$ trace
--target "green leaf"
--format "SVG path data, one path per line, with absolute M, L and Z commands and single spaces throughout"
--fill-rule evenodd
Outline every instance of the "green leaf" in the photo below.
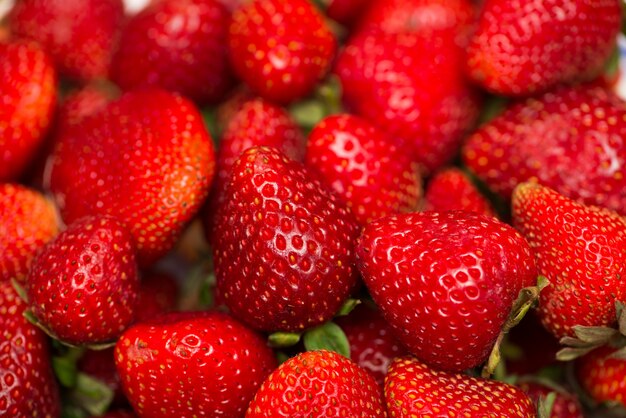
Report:
M 626 311 L 624 308 L 624 304 L 620 301 L 616 301 L 615 306 L 616 304 L 616 311 L 619 331 L 622 335 L 626 336 Z
M 113 399 L 114 393 L 108 386 L 99 380 L 83 373 L 78 373 L 76 386 L 71 396 L 73 404 L 79 406 L 88 412 L 89 414 L 98 416 L 104 414 L 107 410 Z
M 61 418 L 89 418 L 90 416 L 86 411 L 79 407 L 68 403 L 64 403 L 62 407 Z
M 56 356 L 52 357 L 52 365 L 55 374 L 62 386 L 70 388 L 74 387 L 77 383 L 77 363 L 84 352 L 84 349 L 77 349 L 73 348 L 67 350 L 63 356 Z
M 590 352 L 597 347 L 592 346 L 585 348 L 576 348 L 568 347 L 564 348 L 557 352 L 556 356 L 557 360 L 562 361 L 570 361 L 582 356 Z
M 276 332 L 269 335 L 268 340 L 270 346 L 276 348 L 293 346 L 299 342 L 302 334 L 296 333 L 280 332 Z
M 539 398 L 538 407 L 538 418 L 550 418 L 552 414 L 553 409 L 557 394 L 555 392 L 551 392 L 543 398 L 543 396 Z
M 341 328 L 333 322 L 328 322 L 324 324 L 309 330 L 305 333 L 303 338 L 305 347 L 308 351 L 319 350 L 328 350 L 336 352 L 350 359 L 350 346 L 347 337 Z
M 275 351 L 275 357 L 279 365 L 287 361 L 290 357 L 285 353 L 281 351 L 277 351 L 276 353 Z
M 12 278 L 11 281 L 13 287 L 18 295 L 24 302 L 28 304 L 28 298 L 27 293 L 24 287 L 14 278 Z
M 360 303 L 361 305 L 361 300 L 359 299 L 355 299 L 351 298 L 347 300 L 346 300 L 339 310 L 336 314 L 335 316 L 346 316 L 352 312 Z
M 623 347 L 612 353 L 609 357 L 610 358 L 622 360 L 626 360 L 626 347 Z
M 575 334 L 581 341 L 592 344 L 601 345 L 609 341 L 612 337 L 616 335 L 618 331 L 613 328 L 605 327 L 576 326 L 575 326 L 574 325 L 573 330 Z

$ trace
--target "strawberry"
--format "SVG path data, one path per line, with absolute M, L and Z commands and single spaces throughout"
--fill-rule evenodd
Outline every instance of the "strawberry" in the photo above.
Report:
M 462 210 L 495 217 L 493 208 L 487 199 L 480 193 L 476 187 L 464 172 L 456 168 L 447 168 L 436 173 L 430 180 L 426 189 L 424 210 L 437 211 Z
M 262 338 L 227 315 L 215 312 L 197 312 L 193 313 L 170 313 L 149 322 L 134 325 L 123 334 L 115 348 L 116 367 L 121 377 L 124 390 L 138 416 L 155 418 L 188 417 L 242 417 L 259 386 L 276 366 L 272 351 L 265 344 Z
M 322 5 L 325 7 L 325 14 L 329 17 L 342 25 L 350 27 L 361 20 L 361 17 L 369 7 L 373 0 L 321 0 Z
M 528 239 L 536 258 L 539 271 L 551 284 L 541 293 L 538 312 L 544 326 L 557 337 L 574 336 L 572 327 L 576 325 L 600 326 L 613 324 L 616 316 L 615 301 L 626 301 L 626 290 L 620 278 L 626 276 L 626 221 L 614 212 L 604 209 L 577 203 L 546 187 L 532 183 L 523 183 L 514 190 L 512 205 L 514 226 Z
M 0 416 L 6 417 L 24 418 L 28 417 L 57 418 L 60 413 L 60 404 L 58 390 L 52 371 L 47 338 L 43 332 L 26 320 L 23 314 L 27 306 L 19 297 L 9 281 L 0 282 Z
M 505 95 L 520 96 L 541 93 L 560 83 L 570 83 L 581 80 L 591 80 L 599 74 L 614 48 L 616 37 L 620 29 L 621 9 L 619 0 L 546 0 L 529 3 L 522 0 L 488 0 L 484 2 L 477 27 L 468 49 L 468 71 L 472 79 L 490 91 Z
M 106 385 L 114 395 L 112 402 L 115 405 L 124 405 L 126 400 L 121 387 L 120 378 L 115 368 L 114 353 L 113 347 L 102 350 L 86 350 L 77 363 L 78 370 L 96 379 Z
M 110 102 L 118 97 L 118 93 L 113 86 L 92 83 L 71 92 L 65 97 L 59 107 L 57 114 L 57 124 L 56 129 L 61 131 L 70 127 L 78 125 L 85 119 L 95 114 L 104 109 Z
M 15 35 L 30 38 L 39 42 L 52 57 L 61 74 L 80 81 L 85 81 L 107 77 L 111 56 L 111 52 L 116 44 L 124 15 L 124 6 L 122 0 L 19 0 L 9 15 L 10 27 Z
M 626 361 L 622 358 L 612 358 L 611 355 L 615 350 L 608 347 L 604 347 L 595 350 L 577 360 L 575 366 L 578 382 L 585 392 L 591 396 L 593 400 L 599 403 L 606 402 L 616 402 L 626 407 Z
M 434 370 L 412 357 L 402 357 L 394 360 L 390 367 L 385 383 L 385 400 L 388 413 L 391 417 L 435 416 L 440 417 L 447 416 L 454 417 L 458 416 L 510 418 L 536 418 L 536 410 L 531 401 L 521 390 L 506 383 Z
M 522 380 L 516 384 L 520 389 L 526 393 L 535 404 L 539 406 L 539 400 L 545 400 L 551 392 L 555 394 L 555 398 L 550 415 L 545 418 L 584 418 L 583 409 L 579 401 L 575 395 L 566 391 L 562 388 L 537 382 L 530 380 Z
M 232 314 L 256 329 L 270 331 L 297 331 L 318 325 L 330 319 L 341 306 L 356 284 L 357 273 L 354 267 L 354 245 L 358 232 L 356 223 L 351 215 L 300 163 L 289 160 L 275 148 L 255 147 L 246 151 L 234 164 L 223 207 L 218 213 L 213 251 L 218 290 Z
M 265 380 L 252 401 L 246 414 L 246 418 L 301 417 L 360 417 L 381 418 L 386 416 L 379 389 L 371 375 L 363 369 L 348 359 L 334 352 L 322 350 L 302 353 L 286 361 Z
M 50 60 L 40 47 L 31 42 L 17 41 L 0 44 L 0 92 L 3 98 L 0 108 L 0 162 L 0 181 L 14 180 L 19 177 L 36 154 L 38 148 L 43 142 L 46 133 L 51 125 L 57 91 L 55 71 Z
M 155 86 L 179 93 L 197 102 L 206 103 L 215 103 L 221 100 L 233 84 L 231 73 L 228 63 L 226 42 L 228 33 L 229 11 L 217 0 L 161 0 L 152 4 L 130 19 L 122 32 L 120 46 L 113 58 L 111 66 L 111 77 L 124 90 L 132 90 L 138 87 Z
M 48 244 L 36 258 L 26 280 L 26 290 L 33 314 L 51 334 L 63 341 L 76 345 L 105 343 L 117 338 L 132 320 L 139 285 L 132 238 L 129 232 L 115 219 L 108 217 L 87 217 L 75 222 Z
M 55 209 L 51 202 L 38 192 L 16 184 L 0 184 L 0 249 L 0 282 L 14 278 L 21 282 L 27 274 L 33 259 L 40 249 L 58 233 L 58 227 Z
M 315 172 L 326 185 L 331 188 L 354 214 L 360 224 L 364 225 L 373 220 L 390 214 L 416 211 L 421 198 L 421 179 L 416 165 L 406 150 L 396 144 L 382 132 L 359 117 L 345 114 L 328 117 L 320 122 L 310 134 L 307 146 L 306 165 L 311 171 Z
M 162 313 L 172 311 L 176 308 L 179 292 L 179 287 L 174 277 L 164 273 L 151 273 L 142 278 L 139 290 L 138 299 L 135 311 L 135 320 L 138 322 L 143 322 L 151 319 Z
M 463 158 L 466 165 L 494 191 L 508 199 L 517 184 L 534 179 L 568 197 L 584 203 L 607 207 L 626 215 L 626 163 L 626 144 L 620 139 L 626 135 L 626 104 L 614 95 L 603 89 L 586 86 L 562 89 L 513 105 L 500 116 L 483 126 L 470 137 L 463 148 Z
M 47 180 L 59 206 L 64 220 L 68 223 L 88 215 L 112 215 L 127 225 L 136 243 L 139 261 L 143 265 L 149 265 L 167 252 L 172 246 L 186 224 L 195 214 L 206 196 L 213 175 L 214 159 L 212 142 L 194 105 L 181 97 L 158 90 L 146 90 L 128 93 L 99 112 L 60 136 L 52 158 L 50 176 Z
M 308 95 L 319 81 L 326 75 L 337 48 L 337 42 L 317 9 L 308 0 L 252 0 L 235 11 L 230 25 L 228 43 L 232 65 L 237 74 L 252 90 L 263 98 L 281 103 L 287 103 Z
M 479 365 L 487 358 L 521 289 L 534 285 L 537 277 L 536 267 L 528 244 L 514 229 L 494 218 L 463 211 L 429 212 L 392 216 L 375 221 L 365 227 L 357 245 L 358 266 L 370 293 L 401 342 L 422 361 L 438 369 L 458 371 Z

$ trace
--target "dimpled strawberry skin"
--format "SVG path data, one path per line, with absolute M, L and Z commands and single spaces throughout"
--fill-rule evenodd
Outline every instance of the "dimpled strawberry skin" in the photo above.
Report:
M 464 172 L 456 168 L 449 168 L 440 171 L 431 178 L 426 189 L 424 198 L 425 202 L 423 210 L 434 211 L 461 210 L 473 212 L 489 216 L 494 216 L 494 212 L 488 200 L 480 193 L 476 187 Z
M 552 388 L 536 382 L 530 381 L 522 381 L 516 385 L 525 392 L 536 405 L 541 399 L 545 400 L 550 393 L 555 393 L 555 400 L 551 412 L 548 418 L 584 418 L 582 407 L 576 396 L 563 390 L 555 390 Z
M 528 244 L 513 228 L 493 218 L 464 211 L 453 211 L 395 215 L 375 221 L 365 227 L 357 245 L 358 265 L 367 287 L 400 341 L 422 361 L 439 369 L 458 371 L 479 365 L 486 359 L 521 289 L 535 284 L 537 275 L 534 261 Z
M 609 347 L 603 347 L 577 359 L 575 367 L 576 374 L 579 383 L 583 390 L 593 398 L 598 403 L 616 401 L 626 406 L 626 361 L 618 358 L 609 358 L 615 350 Z

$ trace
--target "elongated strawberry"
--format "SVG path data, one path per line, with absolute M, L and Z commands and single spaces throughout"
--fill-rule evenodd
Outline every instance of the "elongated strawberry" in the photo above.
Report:
M 459 169 L 453 168 L 449 168 L 440 171 L 431 178 L 426 189 L 424 199 L 425 201 L 424 210 L 438 211 L 457 210 L 461 210 L 473 212 L 490 216 L 494 216 L 494 211 L 489 202 L 478 190 L 465 173 Z
M 537 277 L 536 267 L 528 244 L 514 229 L 494 218 L 463 211 L 429 212 L 392 216 L 375 221 L 365 227 L 357 245 L 358 265 L 367 287 L 400 341 L 423 362 L 439 369 L 458 371 L 479 365 L 487 358 L 521 289 L 533 285 Z
M 622 358 L 612 358 L 611 356 L 615 350 L 608 347 L 604 347 L 595 350 L 577 360 L 576 365 L 576 374 L 579 383 L 584 390 L 588 394 L 598 403 L 607 402 L 617 402 L 626 407 L 626 361 Z
M 195 313 L 171 313 L 149 322 L 135 325 L 126 331 L 115 347 L 116 363 L 125 393 L 139 416 L 157 418 L 192 416 L 202 417 L 217 416 L 237 418 L 242 416 L 260 385 L 276 366 L 272 351 L 265 344 L 262 338 L 227 315 L 215 312 L 199 312 Z
M 317 416 L 322 417 L 362 417 L 381 418 L 386 416 L 379 389 L 371 375 L 363 369 L 348 359 L 334 352 L 321 350 L 306 352 L 288 360 L 284 363 L 265 380 L 252 401 L 246 414 L 246 418 L 297 417 Z
M 583 409 L 577 397 L 573 394 L 559 387 L 544 384 L 530 380 L 523 380 L 517 383 L 517 386 L 528 395 L 533 402 L 540 407 L 539 402 L 544 402 L 552 392 L 555 396 L 550 415 L 545 418 L 584 418 Z
M 354 243 L 358 233 L 356 223 L 351 215 L 300 163 L 289 160 L 274 148 L 254 147 L 245 152 L 234 165 L 223 208 L 219 212 L 215 235 L 217 238 L 213 250 L 218 290 L 232 313 L 253 328 L 270 331 L 296 331 L 318 325 L 330 319 L 340 307 L 356 283 L 357 273 L 354 267 Z
M 391 364 L 385 383 L 385 398 L 387 410 L 390 416 L 405 417 L 420 416 L 463 416 L 470 412 L 472 417 L 529 418 L 536 418 L 536 409 L 529 398 L 520 389 L 505 383 L 433 370 L 413 357 L 400 357 Z
M 539 271 L 551 284 L 541 293 L 538 312 L 545 327 L 557 337 L 574 336 L 572 327 L 576 325 L 600 326 L 613 324 L 616 316 L 615 302 L 626 300 L 626 289 L 622 284 L 621 278 L 626 274 L 626 221 L 614 212 L 596 207 L 579 204 L 546 187 L 532 183 L 523 183 L 514 190 L 512 206 L 514 225 L 528 239 L 536 258 Z
M 620 28 L 621 10 L 619 0 L 545 0 L 529 3 L 522 0 L 486 0 L 483 5 L 477 29 L 468 48 L 468 67 L 470 76 L 488 90 L 505 95 L 529 95 L 545 91 L 557 84 L 592 79 L 598 75 L 613 49 Z

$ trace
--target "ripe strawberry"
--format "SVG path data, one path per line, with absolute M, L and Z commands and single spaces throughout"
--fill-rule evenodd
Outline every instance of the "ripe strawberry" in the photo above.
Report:
M 23 315 L 26 305 L 19 297 L 9 281 L 0 282 L 0 416 L 6 417 L 24 418 L 28 417 L 57 418 L 60 413 L 59 395 L 52 371 L 47 338 L 41 330 L 27 321 Z
M 373 0 L 322 0 L 325 10 L 326 15 L 332 19 L 345 26 L 351 27 L 360 20 L 363 14 L 369 7 Z
M 112 51 L 117 42 L 124 14 L 124 6 L 122 0 L 19 0 L 9 15 L 10 26 L 15 35 L 31 38 L 39 42 L 52 57 L 61 74 L 80 81 L 85 81 L 107 77 Z
M 490 216 L 495 216 L 490 203 L 480 192 L 464 172 L 455 168 L 448 168 L 440 171 L 431 178 L 426 189 L 424 210 L 437 211 L 462 210 Z
M 478 97 L 457 69 L 462 61 L 462 50 L 456 45 L 452 35 L 442 32 L 427 36 L 419 33 L 384 34 L 370 33 L 358 36 L 348 43 L 339 58 L 336 69 L 343 87 L 343 100 L 351 110 L 385 131 L 399 142 L 406 142 L 412 147 L 414 159 L 428 171 L 433 171 L 452 159 L 460 146 L 463 134 L 472 127 L 478 114 Z
M 59 130 L 69 129 L 69 127 L 78 125 L 85 119 L 105 109 L 110 102 L 118 97 L 117 91 L 112 86 L 97 84 L 93 83 L 73 91 L 68 94 L 60 105 L 57 114 L 57 124 L 56 129 Z
M 560 83 L 570 83 L 580 80 L 590 80 L 597 76 L 614 48 L 616 37 L 620 30 L 621 10 L 619 0 L 546 0 L 529 3 L 522 0 L 488 0 L 484 2 L 477 28 L 468 48 L 468 67 L 471 78 L 487 89 L 498 94 L 519 96 L 540 93 Z
M 308 0 L 251 0 L 233 13 L 228 40 L 230 59 L 236 72 L 254 92 L 266 99 L 282 103 L 287 103 L 308 95 L 319 81 L 326 75 L 337 48 L 336 40 L 316 8 Z
M 188 417 L 241 417 L 262 382 L 276 366 L 272 350 L 266 346 L 262 338 L 227 315 L 215 312 L 196 312 L 192 313 L 171 313 L 149 322 L 134 325 L 124 333 L 115 348 L 116 364 L 125 393 L 139 416 L 155 418 Z
M 551 284 L 541 293 L 538 312 L 544 326 L 557 337 L 574 336 L 572 327 L 576 325 L 600 326 L 613 324 L 616 316 L 615 302 L 626 300 L 626 290 L 620 278 L 626 276 L 626 221 L 614 212 L 596 207 L 579 204 L 546 187 L 531 183 L 523 183 L 514 190 L 512 206 L 514 225 L 528 239 L 536 258 L 539 271 Z
M 30 267 L 33 259 L 40 249 L 58 233 L 58 227 L 55 209 L 51 202 L 38 192 L 16 184 L 0 184 L 0 249 L 0 282 L 14 278 L 22 282 Z
M 0 164 L 0 181 L 14 180 L 18 178 L 33 158 L 44 139 L 46 133 L 50 126 L 55 105 L 57 92 L 55 71 L 50 60 L 40 47 L 31 42 L 17 41 L 16 42 L 0 44 L 0 92 L 3 98 L 0 107 Z
M 416 211 L 421 197 L 421 180 L 417 166 L 405 149 L 397 145 L 383 133 L 363 119 L 346 114 L 327 117 L 318 124 L 310 134 L 307 147 L 306 166 L 331 188 L 355 215 L 359 223 L 364 225 L 373 220 L 390 214 Z
M 226 43 L 230 13 L 218 0 L 161 0 L 154 3 L 130 19 L 122 32 L 120 46 L 113 58 L 111 66 L 111 78 L 125 90 L 132 90 L 138 87 L 155 86 L 179 93 L 201 103 L 215 103 L 221 100 L 232 86 L 233 81 L 228 63 Z
M 385 398 L 387 410 L 390 416 L 396 417 L 431 416 L 467 416 L 470 410 L 472 417 L 528 418 L 536 418 L 536 410 L 530 399 L 519 389 L 506 383 L 433 370 L 412 357 L 402 357 L 394 360 L 390 367 L 385 383 Z
M 318 325 L 330 319 L 340 307 L 356 284 L 357 273 L 354 267 L 354 245 L 358 232 L 357 226 L 350 212 L 340 205 L 335 197 L 316 181 L 301 163 L 290 161 L 275 148 L 255 147 L 246 151 L 234 165 L 224 204 L 218 214 L 213 251 L 218 290 L 232 313 L 253 328 L 269 331 L 297 331 Z
M 362 417 L 381 418 L 386 416 L 379 389 L 375 381 L 369 373 L 348 359 L 334 352 L 322 350 L 303 353 L 286 361 L 265 380 L 252 401 L 246 414 L 246 418 L 303 417 Z
M 610 357 L 614 350 L 608 347 L 604 347 L 595 350 L 577 360 L 576 365 L 576 373 L 579 383 L 584 390 L 588 394 L 598 403 L 607 402 L 618 402 L 626 407 L 626 361 L 622 358 L 612 358 Z
M 162 313 L 173 311 L 176 307 L 179 293 L 179 289 L 178 284 L 174 278 L 168 274 L 160 273 L 151 273 L 142 278 L 135 310 L 135 321 L 140 322 L 144 322 L 153 318 Z
M 137 248 L 139 260 L 145 266 L 163 256 L 172 246 L 185 225 L 195 214 L 206 196 L 213 174 L 214 159 L 212 142 L 194 105 L 181 97 L 157 90 L 129 92 L 99 112 L 60 136 L 54 153 L 49 182 L 64 219 L 68 223 L 85 216 L 98 214 L 111 215 L 125 223 L 133 235 Z
M 114 352 L 114 348 L 108 348 L 103 350 L 86 350 L 77 363 L 78 370 L 94 378 L 103 383 L 113 392 L 114 396 L 112 401 L 113 405 L 123 405 L 126 401 L 121 385 L 119 376 L 115 367 Z
M 61 340 L 76 345 L 105 343 L 116 339 L 132 321 L 139 284 L 131 234 L 116 220 L 109 217 L 87 217 L 74 223 L 56 237 L 36 258 L 26 280 L 26 289 L 32 312 L 49 331 Z
M 544 399 L 551 393 L 555 393 L 555 398 L 551 413 L 547 418 L 584 418 L 582 406 L 576 396 L 558 387 L 547 386 L 544 384 L 532 381 L 523 381 L 516 383 L 518 387 L 528 395 L 535 405 L 538 405 L 540 399 Z
M 604 89 L 585 86 L 557 90 L 512 106 L 500 116 L 483 126 L 469 138 L 463 149 L 463 158 L 467 166 L 493 190 L 508 199 L 516 185 L 527 180 L 534 179 L 568 197 L 584 203 L 607 207 L 626 215 L 626 163 L 626 144 L 620 139 L 626 135 L 626 104 Z
M 534 285 L 537 275 L 534 261 L 528 244 L 514 229 L 494 218 L 463 211 L 429 212 L 392 216 L 375 221 L 365 227 L 357 245 L 358 266 L 370 293 L 401 342 L 422 361 L 438 369 L 458 371 L 479 365 L 486 359 L 496 340 L 517 296 L 522 288 Z

